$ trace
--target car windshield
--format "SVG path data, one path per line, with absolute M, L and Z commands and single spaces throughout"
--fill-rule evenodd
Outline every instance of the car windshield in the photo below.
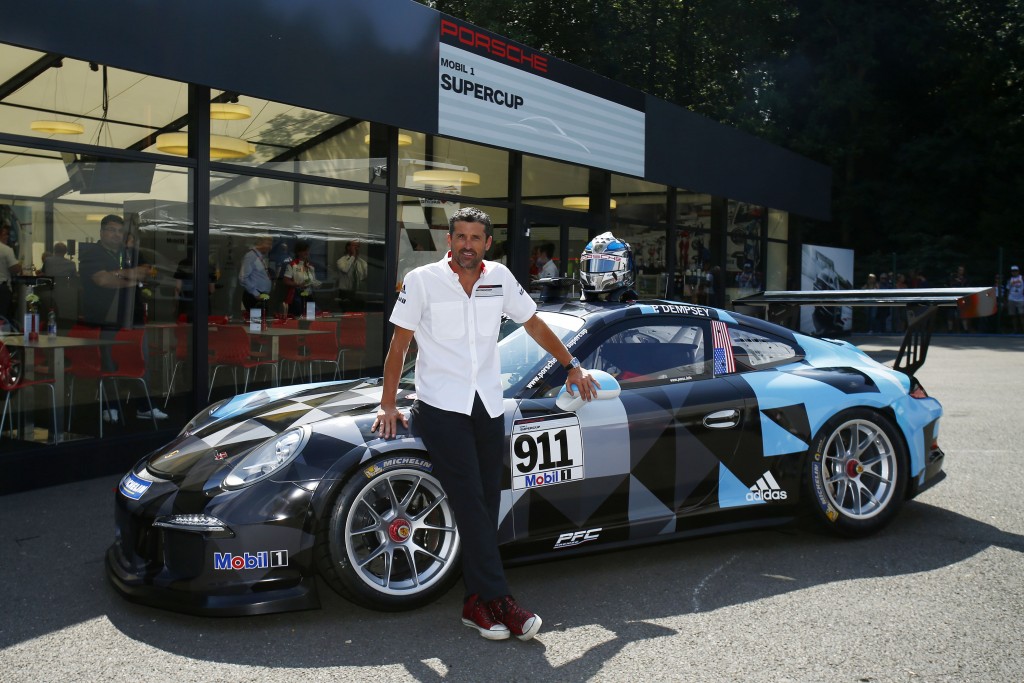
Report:
M 528 335 L 522 325 L 504 318 L 499 331 L 498 347 L 502 388 L 505 398 L 515 397 L 524 384 L 528 382 L 551 357 Z M 583 319 L 575 316 L 551 312 L 538 312 L 537 314 L 564 343 L 583 327 Z M 401 383 L 403 388 L 412 389 L 414 385 L 415 357 L 408 361 L 403 373 Z

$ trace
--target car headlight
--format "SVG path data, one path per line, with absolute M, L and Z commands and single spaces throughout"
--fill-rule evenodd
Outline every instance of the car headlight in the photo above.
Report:
M 293 460 L 309 439 L 310 431 L 308 427 L 297 427 L 288 430 L 268 440 L 257 447 L 237 463 L 223 481 L 224 488 L 232 489 L 250 485 L 270 476 Z
M 205 408 L 193 417 L 184 427 L 179 434 L 178 437 L 186 436 L 195 432 L 215 420 L 214 413 L 231 399 L 224 399 Z

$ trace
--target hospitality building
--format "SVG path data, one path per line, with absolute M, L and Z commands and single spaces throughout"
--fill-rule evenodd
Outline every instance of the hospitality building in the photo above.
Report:
M 320 335 L 342 351 L 339 371 L 348 377 L 379 373 L 389 337 L 387 316 L 408 269 L 444 257 L 448 215 L 461 206 L 480 206 L 496 224 L 491 258 L 504 262 L 528 286 L 537 253 L 550 245 L 561 275 L 574 275 L 579 254 L 591 236 L 610 230 L 633 245 L 638 264 L 640 294 L 728 306 L 737 294 L 736 277 L 749 260 L 761 288 L 784 289 L 798 271 L 800 219 L 829 220 L 831 171 L 818 163 L 480 28 L 406 0 L 292 0 L 281 2 L 164 4 L 141 0 L 54 1 L 11 6 L 0 24 L 0 225 L 10 226 L 7 244 L 22 267 L 6 277 L 12 300 L 0 365 L 7 408 L 0 435 L 0 493 L 119 471 L 181 430 L 196 411 L 243 388 L 246 364 L 249 388 L 303 381 L 310 371 L 296 336 L 251 336 L 225 355 L 226 328 L 248 329 L 238 274 L 260 238 L 269 238 L 270 316 L 273 329 L 308 328 L 311 321 L 285 321 L 290 290 L 284 277 L 298 241 L 307 244 L 316 280 L 303 304 L 333 329 Z M 146 265 L 139 282 L 117 288 L 102 335 L 88 333 L 88 309 L 105 295 L 88 260 L 105 247 L 118 272 Z M 119 356 L 121 379 L 104 379 L 102 406 L 95 360 L 105 353 Z M 112 249 L 100 231 L 104 216 L 121 216 L 126 249 Z M 137 418 L 136 407 L 148 395 L 166 419 Z M 25 315 L 37 310 L 40 342 L 29 342 Z M 316 376 L 332 377 L 336 369 L 330 362 L 315 365 Z M 56 337 L 46 336 L 49 312 L 57 321 Z

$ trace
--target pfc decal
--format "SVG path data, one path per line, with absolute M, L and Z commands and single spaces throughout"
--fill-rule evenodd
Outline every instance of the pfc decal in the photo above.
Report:
M 399 467 L 414 467 L 428 472 L 432 470 L 432 463 L 428 460 L 421 458 L 404 456 L 398 457 L 388 458 L 365 469 L 364 473 L 367 478 L 371 479 L 387 470 Z
M 241 554 L 224 553 L 214 552 L 214 570 L 232 570 L 276 568 L 288 566 L 288 550 L 276 550 L 274 551 L 261 551 L 253 553 L 246 552 Z
M 222 460 L 228 456 L 226 455 L 228 455 L 226 451 L 220 451 L 222 452 L 217 452 L 214 457 L 215 460 Z
M 555 415 L 517 420 L 513 422 L 510 438 L 512 490 L 524 490 L 584 479 L 584 457 L 580 424 L 575 414 L 561 413 Z
M 559 536 L 552 549 L 559 549 L 576 546 L 589 541 L 597 540 L 602 527 L 591 529 L 564 533 Z
M 139 500 L 144 493 L 148 490 L 152 483 L 141 479 L 131 472 L 130 472 L 120 481 L 119 490 L 121 494 L 133 500 Z

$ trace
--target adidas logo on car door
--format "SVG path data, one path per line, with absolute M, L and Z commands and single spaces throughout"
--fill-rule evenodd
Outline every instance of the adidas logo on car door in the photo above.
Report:
M 746 496 L 747 501 L 787 500 L 787 494 L 779 485 L 770 472 L 766 471 L 750 488 Z

